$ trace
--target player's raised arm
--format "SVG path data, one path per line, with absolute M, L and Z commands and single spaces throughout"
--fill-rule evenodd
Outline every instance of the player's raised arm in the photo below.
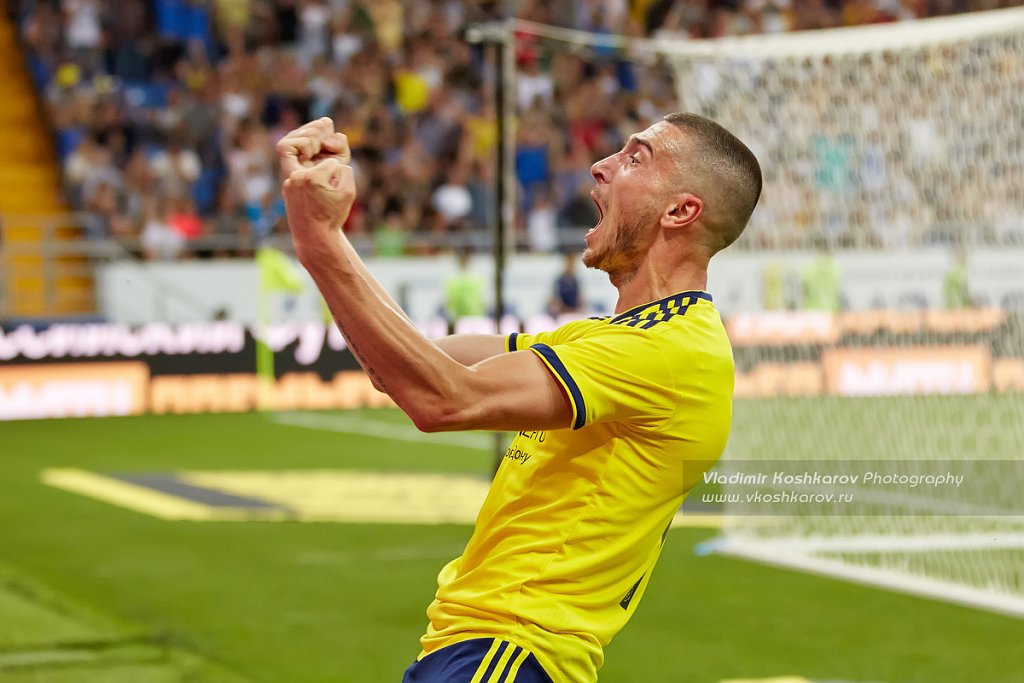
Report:
M 282 138 L 277 147 L 284 177 L 288 178 L 292 172 L 313 167 L 318 162 L 332 157 L 342 164 L 349 164 L 351 156 L 346 136 L 334 130 L 332 121 L 326 117 L 305 125 Z M 469 366 L 506 351 L 504 336 L 475 334 L 471 335 L 452 335 L 433 342 L 453 359 L 464 365 Z M 359 259 L 352 260 L 352 266 L 360 271 L 365 281 L 377 294 L 384 303 L 394 311 L 405 315 L 403 310 Z
M 507 350 L 505 337 L 501 335 L 477 334 L 463 334 L 459 335 L 452 335 L 435 340 L 435 344 L 454 360 L 466 366 L 471 366 L 503 353 Z
M 570 426 L 573 412 L 567 396 L 539 358 L 533 353 L 502 354 L 500 367 L 495 367 L 496 358 L 469 368 L 424 337 L 392 301 L 362 263 L 341 229 L 357 196 L 352 169 L 348 164 L 347 143 L 334 132 L 330 119 L 322 119 L 290 133 L 277 144 L 284 180 L 283 192 L 296 254 L 318 285 L 352 351 L 377 387 L 389 394 L 421 429 L 432 431 L 446 429 L 549 429 Z M 497 336 L 489 341 L 471 340 L 451 342 L 451 353 L 465 357 L 503 352 L 503 343 Z
M 351 161 L 351 153 L 347 138 L 343 133 L 334 131 L 333 121 L 327 116 L 307 124 L 289 133 L 278 142 L 277 147 L 283 178 L 288 179 L 294 171 L 314 167 L 317 162 L 330 158 L 335 159 L 345 166 Z M 367 280 L 382 299 L 394 310 L 405 315 L 403 311 L 377 279 L 371 275 L 360 260 L 356 264 L 363 269 Z

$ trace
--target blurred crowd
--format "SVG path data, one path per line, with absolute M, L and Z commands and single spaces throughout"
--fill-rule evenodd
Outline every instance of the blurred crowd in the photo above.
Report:
M 567 0 L 497 2 L 451 0 L 23 0 L 14 4 L 29 64 L 53 123 L 69 207 L 84 213 L 88 237 L 120 241 L 131 251 L 151 259 L 246 254 L 253 244 L 286 230 L 273 147 L 282 134 L 309 119 L 330 115 L 350 139 L 361 193 L 345 229 L 362 248 L 383 257 L 432 252 L 453 243 L 471 247 L 483 244 L 495 217 L 495 75 L 489 53 L 464 39 L 467 25 L 512 14 L 535 21 L 603 33 L 671 36 L 681 40 L 903 20 L 1018 4 L 1007 0 Z M 523 35 L 516 46 L 518 124 L 515 154 L 518 197 L 517 241 L 521 248 L 542 252 L 571 248 L 598 216 L 589 196 L 592 162 L 618 149 L 625 138 L 679 108 L 671 67 L 663 62 L 631 62 L 611 49 L 556 49 Z M 837 231 L 827 207 L 793 232 L 767 229 L 757 240 L 760 246 L 801 246 Z M 718 87 L 697 103 L 706 114 L 739 121 L 740 133 L 756 140 L 764 133 L 736 113 L 750 95 Z M 804 193 L 822 189 L 802 181 L 798 164 L 788 164 L 767 185 L 800 205 Z M 796 224 L 798 210 L 770 199 L 762 225 Z M 828 160 L 844 152 L 841 126 L 815 142 Z M 763 165 L 772 169 L 791 141 L 759 142 Z M 924 238 L 910 230 L 909 243 Z M 898 97 L 898 83 L 885 96 Z
M 744 239 L 751 248 L 797 248 L 811 245 L 887 249 L 1024 244 L 1024 126 L 1008 124 L 1020 118 L 1024 80 L 1024 46 L 1019 35 L 1010 34 L 975 43 L 963 41 L 899 53 L 883 52 L 873 58 L 855 54 L 837 54 L 807 70 L 799 61 L 719 63 L 712 73 L 697 59 L 679 67 L 693 87 L 688 106 L 722 121 L 742 139 L 747 140 L 764 167 L 765 190 Z M 750 92 L 756 92 L 763 107 L 750 107 Z

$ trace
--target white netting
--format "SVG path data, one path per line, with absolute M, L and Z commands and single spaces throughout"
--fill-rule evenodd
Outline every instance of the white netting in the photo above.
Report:
M 725 458 L 717 470 L 723 474 L 764 474 L 766 478 L 724 481 L 720 500 L 727 514 L 722 550 L 769 562 L 880 584 L 1024 616 L 1024 507 L 1019 494 L 1024 475 L 1024 315 L 995 309 L 938 312 L 782 313 L 751 314 L 730 319 L 738 372 L 733 431 Z M 792 333 L 789 339 L 769 338 L 759 330 L 777 329 L 781 320 Z
M 894 25 L 664 45 L 672 53 L 681 108 L 714 118 L 749 143 L 761 161 L 766 179 L 762 200 L 744 239 L 746 246 L 805 247 L 821 236 L 840 246 L 900 247 L 933 243 L 1000 244 L 1024 241 L 1024 9 L 1013 9 Z
M 726 530 L 726 549 L 752 557 L 1024 615 L 1024 520 L 1018 494 L 1024 456 L 1024 395 L 1010 381 L 1024 357 L 1021 317 L 1010 315 L 986 331 L 953 323 L 948 330 L 914 323 L 863 330 L 840 325 L 834 339 L 739 351 L 751 374 L 765 363 L 820 373 L 823 395 L 814 399 L 764 398 L 738 401 L 729 459 L 759 462 L 762 470 L 787 470 L 786 461 L 805 459 L 802 470 L 860 475 L 875 471 L 912 477 L 955 472 L 965 477 L 963 485 L 819 485 L 767 487 L 784 502 L 746 503 L 750 486 L 725 487 L 744 496 Z M 936 243 L 995 244 L 1021 242 L 1024 237 L 1024 10 L 1010 10 L 902 25 L 698 44 L 673 58 L 682 107 L 714 118 L 751 144 L 765 168 L 765 192 L 745 239 L 748 246 L 807 246 L 823 237 L 836 246 L 904 247 Z M 801 495 L 844 491 L 855 498 L 852 502 L 802 502 Z

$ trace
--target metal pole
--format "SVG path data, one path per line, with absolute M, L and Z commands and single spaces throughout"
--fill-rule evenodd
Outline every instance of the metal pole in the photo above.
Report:
M 501 324 L 505 314 L 504 284 L 507 254 L 507 240 L 514 230 L 514 205 L 512 199 L 513 184 L 509 182 L 509 168 L 514 169 L 514 152 L 510 139 L 514 134 L 511 118 L 514 114 L 514 109 L 510 110 L 508 92 L 514 92 L 507 79 L 509 68 L 512 68 L 514 78 L 514 34 L 510 31 L 502 31 L 498 42 L 494 43 L 495 57 L 495 101 L 496 130 L 498 143 L 496 165 L 496 217 L 494 241 L 494 258 L 495 272 L 494 285 L 495 303 L 494 310 L 495 328 L 498 334 L 502 333 Z M 495 432 L 493 472 L 500 466 L 507 437 L 504 432 Z
M 505 312 L 504 289 L 504 273 L 506 262 L 506 236 L 510 230 L 508 226 L 509 210 L 507 197 L 508 189 L 506 174 L 509 151 L 506 139 L 508 132 L 505 93 L 506 89 L 505 76 L 507 56 L 506 43 L 511 42 L 507 40 L 494 43 L 495 63 L 495 96 L 496 130 L 498 140 L 495 175 L 496 182 L 495 225 L 493 252 L 495 266 L 494 289 L 495 300 L 494 313 L 496 328 L 500 333 L 500 325 Z
M 493 45 L 494 59 L 494 88 L 496 127 L 498 142 L 495 164 L 495 196 L 493 256 L 495 266 L 494 279 L 494 318 L 496 331 L 500 334 L 502 321 L 506 311 L 504 292 L 505 271 L 508 251 L 514 246 L 515 202 L 515 65 L 514 58 L 515 44 L 514 21 L 505 21 L 471 26 L 467 33 L 467 38 L 470 42 Z M 494 470 L 500 464 L 507 438 L 505 434 L 496 431 L 494 438 Z
M 472 43 L 493 46 L 495 123 L 498 142 L 495 161 L 495 182 L 496 200 L 493 214 L 494 230 L 493 256 L 495 261 L 494 292 L 495 297 L 494 316 L 496 327 L 500 332 L 500 324 L 506 310 L 504 294 L 504 282 L 507 254 L 510 247 L 514 247 L 515 195 L 515 79 L 516 75 L 514 59 L 515 44 L 514 19 L 473 25 L 467 30 L 466 39 Z
M 516 108 L 517 104 L 517 74 L 515 60 L 515 23 L 512 19 L 505 21 L 504 32 L 502 70 L 499 81 L 503 84 L 502 105 L 500 112 L 502 127 L 499 132 L 504 150 L 501 170 L 503 177 L 502 181 L 503 195 L 500 200 L 505 228 L 503 235 L 506 252 L 514 252 L 516 243 L 515 232 L 517 209 L 516 199 L 517 181 L 515 163 L 517 116 Z

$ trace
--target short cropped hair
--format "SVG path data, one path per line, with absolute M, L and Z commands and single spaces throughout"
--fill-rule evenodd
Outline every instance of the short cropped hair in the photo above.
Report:
M 711 233 L 708 246 L 712 254 L 732 244 L 742 233 L 759 199 L 763 184 L 760 164 L 749 148 L 735 136 L 716 122 L 696 114 L 679 112 L 667 115 L 664 120 L 682 130 L 691 134 L 691 149 L 702 162 L 701 168 L 695 170 L 705 176 L 709 187 L 723 190 L 718 195 L 723 205 L 716 213 L 718 219 L 708 225 Z

